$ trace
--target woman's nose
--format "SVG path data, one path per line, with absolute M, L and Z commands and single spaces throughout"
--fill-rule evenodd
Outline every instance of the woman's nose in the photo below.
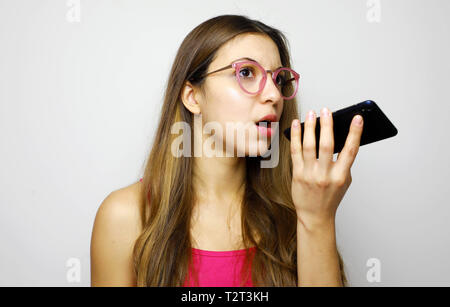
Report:
M 280 90 L 276 85 L 272 77 L 274 73 L 269 70 L 268 72 L 267 70 L 267 75 L 266 81 L 264 87 L 262 91 L 262 96 L 263 94 L 264 98 L 269 99 L 269 98 L 275 102 L 281 100 L 282 98 Z

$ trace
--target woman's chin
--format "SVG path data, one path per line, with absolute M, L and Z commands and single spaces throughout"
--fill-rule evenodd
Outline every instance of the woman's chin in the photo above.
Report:
M 262 156 L 266 154 L 270 149 L 270 142 L 262 141 L 261 141 L 257 143 L 253 143 L 248 149 L 246 153 L 246 156 L 254 157 L 258 156 Z

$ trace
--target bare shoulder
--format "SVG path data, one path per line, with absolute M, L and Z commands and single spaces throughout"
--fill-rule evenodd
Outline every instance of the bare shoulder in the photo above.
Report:
M 103 201 L 99 207 L 96 216 L 94 227 L 97 225 L 110 226 L 112 227 L 111 231 L 117 230 L 123 235 L 139 232 L 141 231 L 140 218 L 140 202 L 141 198 L 140 193 L 141 183 L 138 182 L 111 192 Z
M 142 230 L 140 219 L 140 195 L 141 183 L 138 182 L 126 187 L 110 192 L 100 205 L 97 211 L 93 227 L 91 241 L 91 286 L 131 286 L 135 285 L 135 281 L 132 252 L 134 244 Z
M 139 182 L 127 186 L 111 192 L 104 200 L 100 206 L 97 214 L 105 212 L 107 214 L 112 215 L 109 217 L 120 219 L 115 222 L 123 222 L 128 224 L 130 222 L 130 226 L 140 226 L 140 219 L 139 212 L 141 197 L 141 188 L 142 184 Z

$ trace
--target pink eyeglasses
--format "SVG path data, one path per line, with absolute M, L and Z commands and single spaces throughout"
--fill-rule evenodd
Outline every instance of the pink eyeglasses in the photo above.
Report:
M 239 85 L 244 92 L 254 95 L 261 93 L 266 83 L 267 77 L 267 73 L 272 73 L 272 80 L 279 90 L 283 99 L 288 100 L 294 98 L 298 90 L 299 78 L 299 74 L 290 68 L 284 67 L 280 67 L 275 70 L 276 71 L 266 70 L 256 61 L 248 58 L 242 58 L 246 61 L 241 61 L 237 60 L 229 65 L 203 75 L 199 78 L 205 77 L 216 72 L 231 68 L 234 68 Z

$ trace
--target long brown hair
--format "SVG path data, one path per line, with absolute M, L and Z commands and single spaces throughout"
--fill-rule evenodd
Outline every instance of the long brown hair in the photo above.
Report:
M 224 44 L 238 35 L 248 33 L 267 35 L 277 45 L 283 67 L 291 67 L 287 38 L 282 32 L 263 23 L 240 15 L 222 15 L 207 20 L 192 30 L 183 41 L 178 51 L 169 75 L 159 122 L 151 151 L 146 164 L 143 179 L 141 214 L 143 231 L 135 243 L 133 253 L 137 286 L 182 286 L 188 277 L 192 250 L 190 230 L 191 215 L 196 196 L 193 180 L 193 160 L 189 157 L 175 157 L 171 151 L 171 144 L 177 136 L 170 133 L 172 125 L 177 122 L 186 122 L 193 128 L 193 114 L 185 108 L 181 100 L 181 92 L 186 80 L 202 88 L 204 79 L 199 77 L 206 72 L 218 49 Z M 279 164 L 273 168 L 260 168 L 261 157 L 246 157 L 246 181 L 241 213 L 242 239 L 246 247 L 256 246 L 256 253 L 251 255 L 247 252 L 242 285 L 249 276 L 249 266 L 251 262 L 251 277 L 254 286 L 298 286 L 297 267 L 296 214 L 291 194 L 292 168 L 289 142 L 283 137 L 279 137 Z M 293 99 L 285 103 L 279 125 L 279 133 L 288 127 L 294 118 L 298 118 L 297 101 Z M 341 259 L 339 254 L 342 276 L 342 281 L 346 282 Z

